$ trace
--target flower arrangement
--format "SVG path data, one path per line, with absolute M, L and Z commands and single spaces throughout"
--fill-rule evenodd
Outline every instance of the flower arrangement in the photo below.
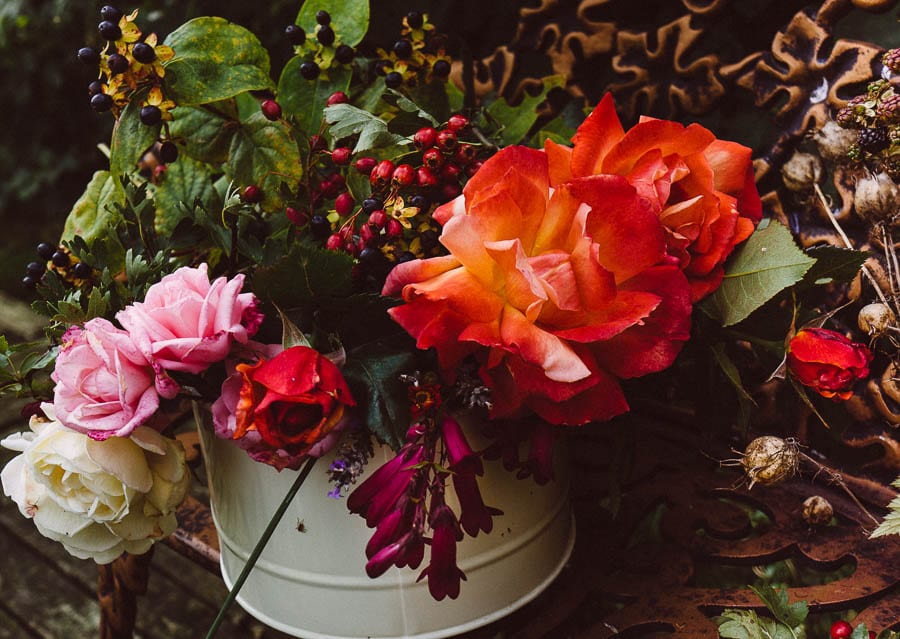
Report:
M 565 428 L 603 422 L 629 411 L 629 381 L 670 368 L 694 332 L 703 332 L 721 368 L 749 403 L 722 333 L 768 304 L 790 315 L 778 340 L 770 340 L 805 402 L 806 386 L 835 401 L 849 398 L 873 359 L 868 347 L 822 326 L 830 315 L 804 316 L 797 296 L 805 290 L 853 278 L 865 256 L 855 251 L 804 253 L 778 221 L 764 220 L 748 147 L 718 139 L 704 126 L 647 118 L 626 129 L 609 94 L 575 126 L 567 118 L 543 119 L 536 107 L 561 80 L 547 77 L 540 93 L 513 107 L 501 98 L 466 107 L 443 38 L 421 12 L 406 14 L 397 43 L 371 60 L 355 49 L 367 31 L 368 2 L 307 1 L 284 34 L 295 52 L 274 84 L 267 54 L 251 32 L 218 18 L 196 18 L 161 40 L 140 32 L 137 16 L 104 6 L 99 32 L 108 45 L 77 53 L 98 75 L 89 85 L 91 108 L 115 117 L 107 171 L 97 172 L 67 218 L 60 242 L 38 245 L 41 261 L 28 265 L 24 283 L 36 292 L 35 308 L 50 317 L 46 343 L 16 346 L 0 341 L 6 391 L 33 396 L 29 430 L 2 442 L 20 454 L 2 470 L 3 489 L 45 536 L 61 541 L 72 554 L 108 563 L 124 552 L 141 553 L 176 527 L 174 512 L 187 492 L 190 476 L 180 444 L 169 436 L 170 417 L 191 401 L 209 404 L 216 435 L 239 446 L 255 461 L 286 471 L 299 469 L 332 450 L 331 493 L 375 530 L 361 558 L 372 578 L 395 566 L 420 570 L 434 599 L 456 598 L 465 576 L 455 560 L 461 538 L 490 532 L 504 504 L 486 504 L 479 488 L 485 458 L 501 458 L 506 469 L 542 484 L 553 480 L 553 442 Z M 456 418 L 460 411 L 474 411 L 488 427 L 492 445 L 476 451 Z M 359 482 L 374 439 L 393 447 L 396 456 Z

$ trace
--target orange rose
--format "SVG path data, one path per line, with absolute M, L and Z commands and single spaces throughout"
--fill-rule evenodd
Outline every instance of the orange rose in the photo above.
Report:
M 665 228 L 668 251 L 677 258 L 691 285 L 692 301 L 697 301 L 715 290 L 724 276 L 723 264 L 736 245 L 748 238 L 761 218 L 761 203 L 754 181 L 750 149 L 736 143 L 719 140 L 708 130 L 697 124 L 686 126 L 676 122 L 642 117 L 639 123 L 625 132 L 617 115 L 611 97 L 608 93 L 578 129 L 571 148 L 546 141 L 545 150 L 551 158 L 551 184 L 555 186 L 576 178 L 599 174 L 623 175 L 651 204 Z
M 608 419 L 629 409 L 617 378 L 637 377 L 669 366 L 690 333 L 690 289 L 675 260 L 667 256 L 664 232 L 651 206 L 623 177 L 605 175 L 572 180 L 551 190 L 549 156 L 541 151 L 511 146 L 494 155 L 466 185 L 463 195 L 438 209 L 433 216 L 444 225 L 441 240 L 451 255 L 399 264 L 389 276 L 382 294 L 401 295 L 406 303 L 390 310 L 391 316 L 416 338 L 419 349 L 436 348 L 441 368 L 451 377 L 456 366 L 470 354 L 480 359 L 482 380 L 494 391 L 492 417 L 513 416 L 524 404 L 552 423 L 576 424 Z

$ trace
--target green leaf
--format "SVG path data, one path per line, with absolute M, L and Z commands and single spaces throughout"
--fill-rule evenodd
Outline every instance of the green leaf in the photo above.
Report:
M 503 97 L 499 98 L 488 107 L 487 111 L 492 117 L 503 125 L 500 135 L 503 146 L 519 143 L 523 140 L 538 118 L 537 108 L 546 98 L 550 90 L 556 88 L 561 88 L 565 86 L 565 77 L 558 75 L 542 78 L 542 87 L 537 95 L 531 95 L 526 92 L 520 104 L 516 106 L 509 105 Z
M 405 138 L 389 132 L 387 123 L 371 113 L 365 111 L 349 104 L 338 104 L 327 107 L 324 112 L 326 120 L 331 126 L 331 133 L 336 139 L 358 134 L 359 138 L 353 152 L 357 153 L 378 147 L 383 147 L 402 142 Z
M 117 178 L 137 171 L 137 164 L 144 154 L 159 137 L 161 125 L 147 126 L 140 121 L 140 112 L 146 92 L 142 92 L 138 96 L 134 96 L 122 112 L 113 129 L 110 151 L 110 170 L 113 176 Z
M 790 628 L 796 628 L 804 623 L 808 615 L 808 604 L 802 600 L 789 605 L 787 589 L 777 589 L 766 585 L 759 587 L 753 586 L 749 587 L 763 602 L 776 619 Z
M 306 80 L 300 74 L 299 67 L 306 60 L 300 56 L 295 56 L 288 61 L 280 76 L 277 95 L 284 117 L 294 117 L 298 128 L 306 137 L 318 133 L 323 120 L 323 113 L 328 97 L 336 91 L 345 91 L 349 89 L 352 73 L 349 68 L 341 67 L 330 68 L 313 81 Z
M 291 321 L 280 308 L 276 304 L 276 309 L 282 322 L 283 329 L 282 332 L 282 347 L 286 350 L 295 346 L 300 346 L 311 347 L 310 342 L 296 324 Z
M 895 534 L 900 534 L 900 494 L 892 500 L 888 506 L 888 512 L 881 523 L 869 537 L 872 538 Z M 900 491 L 900 476 L 891 485 Z
M 275 88 L 269 76 L 269 55 L 255 35 L 246 29 L 219 17 L 201 17 L 189 21 L 171 33 L 165 40 L 165 44 L 174 48 L 175 56 L 166 64 L 165 87 L 164 94 L 181 106 L 189 106 L 223 100 L 247 91 Z
M 776 221 L 772 221 L 766 226 L 761 225 L 745 243 L 736 249 L 726 265 L 726 272 L 721 286 L 700 305 L 706 313 L 726 326 L 740 322 L 784 289 L 799 281 L 815 262 L 814 258 L 808 256 L 797 247 L 788 229 Z
M 95 239 L 101 238 L 107 234 L 109 225 L 118 222 L 121 218 L 114 205 L 123 205 L 125 200 L 123 191 L 118 181 L 107 171 L 98 171 L 93 175 L 84 192 L 74 205 L 65 222 L 62 238 L 63 241 L 70 241 L 77 235 L 82 237 L 89 245 Z
M 292 189 L 296 188 L 302 176 L 302 169 L 299 152 L 288 125 L 282 121 L 269 121 L 261 112 L 257 112 L 241 124 L 234 134 L 231 144 L 228 162 L 224 165 L 226 175 L 240 187 L 255 184 L 263 190 L 264 198 L 262 205 L 267 211 L 281 207 L 280 186 L 283 181 Z
M 714 619 L 718 625 L 718 635 L 724 639 L 768 639 L 763 635 L 758 615 L 753 610 L 725 610 L 722 615 Z
M 353 259 L 347 254 L 301 245 L 295 245 L 288 254 L 271 266 L 261 267 L 255 272 L 253 279 L 253 291 L 261 300 L 274 302 L 283 308 L 289 309 L 302 306 L 321 298 L 346 296 L 352 292 L 352 283 L 351 274 Z
M 389 89 L 384 97 L 385 101 L 407 113 L 413 114 L 419 118 L 426 121 L 435 127 L 439 126 L 439 122 L 434 116 L 401 93 L 393 89 Z
M 738 425 L 743 431 L 749 424 L 749 420 L 752 410 L 757 404 L 748 391 L 744 388 L 739 370 L 725 350 L 725 344 L 721 342 L 717 342 L 710 345 L 710 349 L 716 362 L 736 391 L 738 396 L 739 408 Z
M 321 10 L 327 11 L 331 16 L 331 26 L 335 33 L 337 42 L 354 47 L 361 42 L 368 30 L 370 15 L 369 0 L 306 0 L 303 4 L 295 22 L 304 29 L 309 37 L 313 37 L 317 26 L 316 13 Z
M 802 285 L 807 286 L 836 283 L 843 283 L 848 282 L 856 276 L 864 262 L 870 256 L 868 252 L 830 246 L 820 246 L 807 249 L 806 254 L 817 261 L 803 277 Z
M 868 639 L 869 636 L 867 627 L 864 623 L 860 623 L 854 627 L 849 639 Z
M 199 201 L 206 210 L 220 209 L 222 205 L 220 197 L 213 185 L 213 170 L 210 166 L 187 157 L 181 157 L 175 162 L 170 164 L 160 183 L 155 190 L 154 201 L 156 206 L 155 229 L 160 236 L 169 236 L 181 220 L 191 216 L 191 211 L 195 202 Z
M 232 138 L 239 125 L 236 108 L 233 99 L 197 107 L 179 107 L 173 111 L 174 119 L 169 125 L 170 133 L 173 139 L 183 146 L 185 154 L 199 161 L 216 164 L 226 161 Z

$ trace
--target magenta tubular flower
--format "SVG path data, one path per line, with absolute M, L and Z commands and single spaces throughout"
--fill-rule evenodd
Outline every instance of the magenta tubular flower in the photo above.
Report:
M 367 558 L 371 559 L 383 549 L 393 543 L 402 536 L 403 532 L 409 530 L 411 523 L 410 518 L 405 516 L 407 510 L 402 508 L 397 508 L 389 513 L 378 522 L 375 533 L 372 536 L 366 546 L 366 554 Z
M 347 505 L 350 511 L 365 517 L 368 527 L 374 527 L 397 505 L 416 473 L 415 466 L 424 459 L 424 449 L 419 446 L 411 450 L 402 451 L 395 457 L 379 468 L 348 496 Z
M 476 537 L 481 530 L 490 534 L 493 524 L 491 517 L 504 514 L 501 510 L 485 505 L 479 489 L 475 474 L 455 471 L 453 475 L 453 485 L 459 501 L 461 510 L 459 521 L 464 531 L 472 537 Z
M 454 470 L 464 468 L 470 473 L 482 475 L 484 471 L 480 456 L 472 450 L 459 424 L 454 418 L 446 416 L 442 425 L 442 436 L 450 467 Z
M 371 578 L 378 578 L 392 566 L 400 568 L 407 566 L 414 569 L 420 565 L 424 555 L 424 541 L 419 533 L 411 530 L 395 542 L 384 547 L 369 560 L 366 565 L 367 575 Z
M 531 443 L 529 457 L 526 463 L 526 467 L 538 485 L 544 485 L 554 478 L 553 460 L 554 432 L 550 425 L 541 421 L 534 428 L 531 435 Z
M 456 546 L 462 535 L 454 513 L 446 504 L 441 503 L 432 510 L 431 524 L 433 531 L 430 562 L 420 575 L 418 580 L 427 577 L 428 581 L 429 592 L 435 600 L 440 601 L 447 597 L 455 600 L 460 592 L 460 581 L 466 579 L 465 575 L 459 568 L 456 562 Z

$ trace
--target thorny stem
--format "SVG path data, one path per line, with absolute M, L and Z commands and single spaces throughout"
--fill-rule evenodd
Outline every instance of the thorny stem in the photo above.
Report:
M 850 240 L 840 225 L 838 221 L 832 212 L 818 184 L 814 184 L 814 188 L 820 204 L 837 232 L 838 232 L 847 248 L 853 249 L 854 248 Z M 869 280 L 882 302 L 889 306 L 889 302 L 869 269 L 864 264 L 860 270 Z
M 873 515 L 869 511 L 856 496 L 843 479 L 840 474 L 834 471 L 801 451 L 798 455 L 802 460 L 815 468 L 818 473 L 823 473 L 828 477 L 829 481 L 838 486 L 848 495 L 853 502 L 867 517 L 873 521 L 876 526 L 881 522 Z

